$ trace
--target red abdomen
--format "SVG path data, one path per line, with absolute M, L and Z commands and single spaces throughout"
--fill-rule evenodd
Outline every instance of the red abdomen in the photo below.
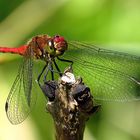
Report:
M 0 47 L 0 52 L 5 53 L 12 53 L 22 55 L 24 55 L 27 48 L 26 44 L 25 46 L 23 46 L 16 48 Z

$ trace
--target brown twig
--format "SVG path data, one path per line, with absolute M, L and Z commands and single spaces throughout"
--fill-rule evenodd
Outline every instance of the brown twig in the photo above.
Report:
M 49 111 L 53 118 L 55 126 L 56 132 L 56 140 L 83 140 L 83 137 L 85 126 L 86 121 L 88 120 L 90 115 L 96 112 L 100 107 L 100 105 L 94 105 L 93 97 L 92 96 L 88 87 L 84 85 L 81 78 L 76 79 L 74 82 L 73 78 L 71 83 L 71 78 L 72 72 L 71 75 L 68 77 L 70 81 L 66 80 L 65 79 L 64 81 L 65 77 L 62 77 L 58 82 L 50 81 L 46 82 L 42 87 L 43 93 L 44 91 L 45 96 L 49 98 L 49 100 L 47 104 L 47 110 Z M 68 76 L 66 73 L 64 76 Z

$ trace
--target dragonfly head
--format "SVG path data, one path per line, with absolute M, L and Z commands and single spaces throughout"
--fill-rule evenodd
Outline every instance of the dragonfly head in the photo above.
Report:
M 64 38 L 61 36 L 57 35 L 53 37 L 48 39 L 47 41 L 47 45 L 46 50 L 50 55 L 55 56 L 59 56 L 63 54 L 67 49 L 68 45 Z
M 62 36 L 57 35 L 53 37 L 54 48 L 56 49 L 56 55 L 62 55 L 67 49 L 68 45 L 66 41 Z

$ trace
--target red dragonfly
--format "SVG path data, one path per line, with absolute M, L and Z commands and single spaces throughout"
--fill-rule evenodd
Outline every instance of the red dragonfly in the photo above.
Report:
M 54 70 L 53 65 L 55 67 L 61 77 L 61 69 L 58 66 L 57 59 L 59 63 L 61 62 L 70 62 L 73 67 L 74 74 L 81 75 L 85 82 L 90 88 L 93 93 L 96 100 L 107 100 L 118 101 L 139 100 L 140 96 L 140 77 L 139 73 L 140 69 L 140 57 L 110 50 L 102 49 L 94 45 L 74 41 L 72 42 L 68 42 L 61 36 L 57 35 L 53 37 L 46 35 L 39 35 L 41 36 L 36 36 L 31 39 L 27 45 L 24 45 L 17 48 L 0 47 L 0 52 L 5 53 L 9 53 L 18 54 L 23 56 L 23 60 L 22 64 L 19 69 L 18 73 L 8 96 L 5 106 L 6 112 L 8 118 L 12 124 L 18 124 L 25 120 L 34 104 L 35 100 L 35 95 L 32 91 L 33 85 L 33 60 L 36 59 L 45 61 L 45 66 L 43 67 L 41 72 L 38 76 L 37 82 L 40 86 L 40 79 L 45 70 L 44 80 L 46 80 L 47 72 L 51 70 L 52 80 L 54 80 Z

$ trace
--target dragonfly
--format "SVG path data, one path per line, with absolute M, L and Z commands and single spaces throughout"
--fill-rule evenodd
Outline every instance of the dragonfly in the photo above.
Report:
M 39 86 L 41 86 L 40 79 L 45 71 L 44 79 L 45 81 L 49 70 L 51 73 L 51 77 L 54 81 L 54 73 L 57 72 L 62 77 L 62 70 L 65 66 L 70 65 L 73 67 L 74 74 L 78 76 L 82 76 L 85 82 L 90 88 L 95 100 L 116 101 L 125 101 L 140 100 L 140 56 L 131 55 L 126 53 L 120 52 L 104 49 L 94 45 L 80 42 L 76 41 L 66 41 L 65 38 L 59 35 L 56 35 L 52 37 L 48 35 L 39 35 L 34 37 L 26 44 L 16 48 L 4 47 L 0 47 L 0 53 L 10 53 L 17 54 L 23 57 L 23 61 L 19 67 L 18 73 L 13 84 L 6 101 L 5 108 L 7 116 L 9 120 L 12 124 L 18 124 L 24 121 L 30 112 L 34 105 L 36 99 L 36 95 L 33 91 L 34 86 L 33 73 L 35 71 L 34 66 L 34 60 L 40 60 L 45 62 L 43 67 L 37 79 Z

